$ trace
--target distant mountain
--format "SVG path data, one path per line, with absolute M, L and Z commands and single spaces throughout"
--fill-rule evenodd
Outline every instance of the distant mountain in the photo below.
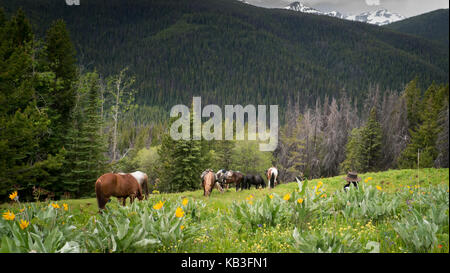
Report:
M 202 104 L 279 105 L 280 116 L 287 103 L 297 101 L 301 106 L 314 105 L 316 99 L 345 94 L 362 102 L 370 86 L 379 86 L 380 90 L 402 90 L 405 84 L 418 75 L 422 88 L 434 82 L 448 83 L 449 53 L 444 47 L 425 39 L 392 31 L 387 28 L 324 16 L 278 9 L 267 9 L 228 0 L 108 0 L 82 1 L 80 6 L 67 6 L 65 1 L 45 0 L 0 0 L 0 4 L 8 15 L 13 14 L 20 6 L 32 23 L 37 37 L 42 37 L 53 20 L 63 18 L 76 48 L 78 61 L 90 70 L 95 69 L 105 77 L 117 73 L 126 66 L 136 77 L 137 103 L 169 109 L 176 104 L 190 105 L 193 96 L 202 96 Z
M 385 9 L 381 9 L 374 11 L 370 11 L 362 13 L 358 15 L 350 15 L 346 16 L 341 13 L 336 11 L 328 12 L 323 12 L 313 8 L 309 7 L 304 4 L 300 2 L 294 2 L 284 8 L 287 9 L 307 13 L 319 15 L 326 15 L 343 19 L 362 22 L 378 25 L 384 25 L 388 24 L 405 19 L 406 18 L 397 13 L 393 13 Z
M 350 15 L 345 17 L 345 19 L 350 20 L 368 23 L 370 24 L 383 25 L 389 24 L 398 21 L 405 19 L 405 17 L 397 13 L 393 13 L 389 11 L 386 9 L 378 9 L 380 10 L 365 12 L 358 15 Z
M 433 40 L 449 47 L 449 9 L 440 9 L 431 12 L 408 18 L 404 20 L 387 25 L 386 28 L 405 33 Z
M 307 6 L 304 4 L 300 2 L 294 2 L 284 8 L 287 9 L 305 13 L 320 15 L 328 15 L 334 17 L 343 18 L 344 16 L 340 13 L 336 11 L 328 12 L 328 13 L 320 11 L 311 7 Z

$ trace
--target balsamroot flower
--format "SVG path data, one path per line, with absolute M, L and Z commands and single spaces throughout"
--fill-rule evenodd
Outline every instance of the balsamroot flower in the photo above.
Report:
M 317 189 L 319 189 L 323 184 L 322 180 L 321 182 L 320 180 L 317 185 Z
M 182 230 L 186 227 L 183 225 L 181 225 L 180 228 Z
M 152 207 L 155 209 L 158 210 L 162 208 L 165 202 L 160 201 Z
M 19 192 L 15 191 L 13 193 L 9 195 L 9 198 L 12 200 L 16 200 L 17 202 L 18 197 L 17 199 L 18 195 L 18 193 Z
M 66 212 L 68 209 L 68 205 L 65 203 L 63 203 L 63 207 Z
M 53 203 L 51 204 L 53 208 L 60 208 L 60 206 L 56 203 L 57 204 Z
M 11 220 L 11 221 L 15 219 L 15 215 L 12 211 L 11 213 L 8 209 L 8 211 L 3 213 L 3 218 L 6 220 Z
M 288 194 L 284 195 L 283 199 L 287 201 L 291 198 L 289 197 L 291 197 L 289 193 L 286 193 Z
M 28 227 L 29 223 L 28 221 L 21 219 L 20 222 L 20 227 L 22 230 Z
M 271 199 L 273 199 L 273 194 L 270 194 L 269 197 Z
M 188 204 L 188 199 L 186 198 L 185 197 L 182 201 L 182 205 L 185 206 Z
M 298 198 L 297 201 L 299 204 L 302 204 L 304 200 L 302 198 Z
M 181 207 L 179 207 L 176 209 L 175 216 L 179 218 L 183 217 L 185 212 L 183 210 Z
M 376 188 L 380 191 L 383 189 L 381 187 L 377 185 Z

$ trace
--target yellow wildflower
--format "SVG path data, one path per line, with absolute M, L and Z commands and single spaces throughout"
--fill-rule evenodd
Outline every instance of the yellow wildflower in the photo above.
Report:
M 408 191 L 411 193 L 409 194 L 413 194 L 413 191 L 412 190 Z
M 28 227 L 29 223 L 28 221 L 21 219 L 20 223 L 20 227 L 22 230 Z
M 53 203 L 51 204 L 53 208 L 60 208 L 60 206 L 56 203 L 57 204 Z
M 179 207 L 176 209 L 175 216 L 179 218 L 184 216 L 184 212 L 182 208 Z
M 321 195 L 321 198 L 324 198 L 328 196 L 324 193 L 324 194 Z
M 303 202 L 303 200 L 304 199 L 301 198 L 297 199 L 297 202 L 300 204 L 304 203 Z
M 381 191 L 383 189 L 381 187 L 377 185 L 376 188 Z
M 67 211 L 68 209 L 68 205 L 65 203 L 63 203 L 64 210 Z
M 271 199 L 273 199 L 273 194 L 270 194 L 269 197 Z
M 322 180 L 321 182 L 320 180 L 317 185 L 317 189 L 321 187 L 323 184 Z
M 15 216 L 15 215 L 12 211 L 11 213 L 8 209 L 8 211 L 3 213 L 3 218 L 6 220 L 14 220 Z
M 158 210 L 162 208 L 165 202 L 164 200 L 164 202 L 160 201 L 152 207 L 157 210 Z
M 184 198 L 182 202 L 182 205 L 185 206 L 188 204 L 188 199 L 186 198 Z
M 374 179 L 371 177 L 366 178 L 369 180 L 370 180 Z
M 9 197 L 12 201 L 13 200 L 17 197 L 18 194 L 17 191 L 14 191 L 13 193 L 9 195 Z
M 370 180 L 367 178 L 363 181 L 366 183 Z
M 290 199 L 290 194 L 288 193 L 285 195 L 284 195 L 283 199 L 287 201 Z

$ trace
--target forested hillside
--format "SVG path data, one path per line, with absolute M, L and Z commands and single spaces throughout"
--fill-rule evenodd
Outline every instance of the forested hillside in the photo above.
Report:
M 27 0 L 7 1 L 1 0 L 0 4 L 9 12 L 14 12 L 21 6 L 36 28 L 36 32 L 41 35 L 54 19 L 61 18 L 65 20 L 77 52 L 78 62 L 89 68 L 96 68 L 101 74 L 107 76 L 116 73 L 128 65 L 131 73 L 136 75 L 137 104 L 156 105 L 168 109 L 177 103 L 188 104 L 193 95 L 201 95 L 204 103 L 227 104 L 274 104 L 285 105 L 288 98 L 299 101 L 302 105 L 313 104 L 318 97 L 323 98 L 326 94 L 336 96 L 342 91 L 353 98 L 363 98 L 369 85 L 379 85 L 381 90 L 391 89 L 400 90 L 409 81 L 417 75 L 422 88 L 428 86 L 433 80 L 439 83 L 448 82 L 448 53 L 444 48 L 422 39 L 396 33 L 380 27 L 323 16 L 310 15 L 291 11 L 259 8 L 231 0 L 190 1 L 170 0 L 142 0 L 127 2 L 119 0 L 97 1 L 82 1 L 81 6 L 67 6 L 63 0 L 47 0 L 35 1 Z
M 206 168 L 236 170 L 248 174 L 262 174 L 271 164 L 278 167 L 281 182 L 291 181 L 297 176 L 312 178 L 332 176 L 352 170 L 360 172 L 417 167 L 420 153 L 420 167 L 448 167 L 448 52 L 439 43 L 370 25 L 282 10 L 263 9 L 228 0 L 194 1 L 82 1 L 81 6 L 67 6 L 64 1 L 0 1 L 0 43 L 0 192 L 0 200 L 5 200 L 12 189 L 18 191 L 23 201 L 50 198 L 88 197 L 94 194 L 93 182 L 104 172 L 148 172 L 152 188 L 166 192 L 193 190 L 200 188 L 199 176 Z M 277 104 L 284 117 L 280 125 L 277 149 L 272 153 L 259 151 L 257 141 L 205 141 L 173 140 L 167 129 L 173 120 L 168 120 L 169 108 L 179 102 L 190 106 L 194 95 L 202 95 L 202 104 Z
M 397 22 L 385 26 L 385 27 L 396 31 L 413 35 L 426 38 L 440 43 L 444 45 L 449 46 L 449 9 L 440 9 L 434 11 L 416 16 Z

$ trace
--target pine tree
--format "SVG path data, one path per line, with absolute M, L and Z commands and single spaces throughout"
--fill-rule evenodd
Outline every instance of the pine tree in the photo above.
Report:
M 52 120 L 51 127 L 51 137 L 48 145 L 51 151 L 58 151 L 63 145 L 68 128 L 70 128 L 72 110 L 75 104 L 75 98 L 76 92 L 74 87 L 77 77 L 75 51 L 74 47 L 70 39 L 69 33 L 63 20 L 57 20 L 51 25 L 46 34 L 45 41 L 45 51 L 43 54 L 44 62 L 48 69 L 54 73 L 54 77 L 52 85 L 46 91 L 47 105 L 49 109 L 49 116 Z
M 201 140 L 173 140 L 170 134 L 166 133 L 163 137 L 162 143 L 158 153 L 161 161 L 160 176 L 159 175 L 161 181 L 160 188 L 162 191 L 174 192 L 199 189 L 200 185 L 201 163 L 202 163 L 201 152 Z M 191 137 L 192 135 L 193 122 L 192 107 L 191 106 L 190 123 Z M 170 123 L 171 125 L 176 118 L 172 118 Z
M 416 130 L 411 130 L 411 141 L 402 153 L 399 164 L 400 168 L 417 168 L 417 158 L 419 153 L 420 161 L 420 167 L 432 167 L 439 153 L 436 146 L 437 141 L 437 137 L 441 129 L 438 124 L 439 114 L 445 106 L 444 102 L 448 99 L 448 86 L 438 86 L 433 83 L 427 90 L 424 96 L 423 103 L 423 111 L 419 112 L 421 121 Z
M 375 107 L 373 107 L 370 112 L 370 115 L 366 125 L 362 128 L 361 133 L 361 145 L 362 143 L 361 152 L 361 171 L 364 172 L 371 171 L 375 171 L 379 168 L 382 155 L 381 145 L 382 143 L 382 129 L 380 124 L 377 120 L 377 115 Z
M 93 186 L 96 179 L 101 173 L 105 166 L 106 159 L 104 155 L 106 148 L 105 142 L 99 131 L 101 126 L 99 90 L 98 81 L 98 75 L 94 72 L 81 76 L 79 87 L 77 89 L 78 96 L 77 106 L 74 110 L 73 117 L 73 123 L 69 131 L 66 142 L 67 150 L 65 165 L 64 192 L 68 192 L 78 197 L 92 195 L 94 191 Z
M 404 97 L 406 101 L 407 113 L 408 125 L 409 131 L 415 130 L 421 121 L 420 112 L 421 114 L 422 107 L 421 103 L 422 97 L 420 88 L 418 86 L 418 79 L 417 77 L 411 81 L 407 84 L 403 93 L 403 97 Z
M 340 167 L 341 173 L 346 173 L 350 171 L 359 172 L 363 170 L 362 164 L 363 160 L 361 151 L 363 146 L 361 133 L 362 129 L 360 128 L 354 128 L 351 132 L 348 142 L 346 145 L 346 159 L 342 162 Z

